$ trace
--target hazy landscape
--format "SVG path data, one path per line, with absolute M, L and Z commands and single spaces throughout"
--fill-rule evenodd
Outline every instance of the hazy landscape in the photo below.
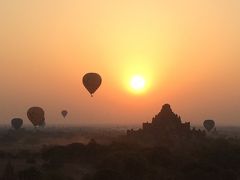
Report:
M 66 145 L 72 143 L 80 143 L 87 144 L 91 139 L 95 139 L 98 143 L 103 144 L 109 144 L 120 136 L 126 135 L 126 131 L 129 129 L 138 129 L 142 125 L 128 126 L 113 125 L 103 126 L 83 126 L 85 127 L 77 126 L 66 126 L 65 127 L 61 126 L 52 126 L 37 130 L 37 131 L 30 126 L 21 129 L 17 131 L 8 126 L 0 126 L 0 144 L 1 142 L 0 150 L 4 151 L 6 150 L 15 151 L 20 149 L 39 150 L 44 146 L 53 145 Z M 240 138 L 240 127 L 227 127 L 221 126 L 217 128 L 217 135 L 208 135 L 212 138 Z M 197 129 L 204 129 L 204 127 L 200 126 L 196 126 Z
M 163 142 L 155 146 L 147 147 L 143 144 L 123 140 L 122 137 L 125 137 L 128 129 L 133 129 L 137 130 L 141 126 L 129 126 L 111 125 L 105 126 L 66 126 L 51 126 L 43 128 L 35 129 L 29 126 L 16 130 L 8 126 L 2 126 L 0 130 L 0 157 L 1 161 L 0 168 L 0 172 L 2 172 L 2 179 L 21 179 L 25 180 L 36 179 L 66 180 L 83 179 L 164 179 L 223 179 L 229 180 L 239 178 L 238 170 L 231 165 L 232 161 L 240 162 L 240 155 L 234 153 L 240 153 L 240 127 L 217 127 L 217 134 L 208 133 L 206 138 L 202 140 L 187 140 L 178 145 L 174 146 Z M 205 157 L 214 164 L 203 165 Z M 177 168 L 172 165 L 176 163 L 180 163 Z M 205 168 L 213 169 L 207 172 Z M 196 128 L 205 129 L 201 126 Z M 230 169 L 225 171 L 226 166 Z M 215 167 L 215 163 L 220 167 Z M 186 172 L 182 174 L 178 172 Z
M 0 180 L 240 180 L 240 70 L 240 0 L 234 0 L 90 0 L 0 0 Z

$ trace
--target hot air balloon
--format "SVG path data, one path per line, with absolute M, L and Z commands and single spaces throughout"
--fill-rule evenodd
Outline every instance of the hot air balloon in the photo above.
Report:
M 42 108 L 38 107 L 32 107 L 27 111 L 27 115 L 28 119 L 32 122 L 33 126 L 43 126 L 41 125 L 45 124 L 44 110 Z
M 93 98 L 93 95 L 95 92 L 100 86 L 102 82 L 101 76 L 99 74 L 95 73 L 88 73 L 86 74 L 85 74 L 82 80 L 83 82 L 83 84 L 88 91 L 91 95 Z
M 63 110 L 61 113 L 64 118 L 67 116 L 68 112 L 67 110 Z
M 212 120 L 205 120 L 203 124 L 205 128 L 206 128 L 208 132 L 212 130 L 214 128 L 215 124 L 216 123 Z
M 14 129 L 16 130 L 20 129 L 23 124 L 23 120 L 19 118 L 15 118 L 11 120 L 11 124 Z

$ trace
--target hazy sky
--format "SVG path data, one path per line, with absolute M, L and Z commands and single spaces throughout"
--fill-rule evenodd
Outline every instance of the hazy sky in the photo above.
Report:
M 200 124 L 204 120 L 210 118 L 216 120 L 217 124 L 234 125 L 240 125 L 240 0 L 175 0 L 171 1 L 151 0 L 91 0 L 87 1 L 81 0 L 0 0 L 0 107 L 0 123 L 7 123 L 14 117 L 22 117 L 28 122 L 26 115 L 27 109 L 32 106 L 42 106 L 46 112 L 47 123 L 77 123 L 81 124 L 112 123 L 131 123 L 139 124 L 144 121 L 150 121 L 153 116 L 160 111 L 162 104 L 170 103 L 174 111 L 180 115 L 184 121 L 190 121 L 194 124 Z M 82 76 L 87 72 L 98 72 L 103 77 L 103 84 L 92 99 L 82 85 Z M 134 74 L 141 74 L 145 79 L 148 86 L 143 94 L 135 94 L 129 90 L 129 81 Z M 62 119 L 59 112 L 63 109 L 69 110 L 69 115 L 67 120 Z

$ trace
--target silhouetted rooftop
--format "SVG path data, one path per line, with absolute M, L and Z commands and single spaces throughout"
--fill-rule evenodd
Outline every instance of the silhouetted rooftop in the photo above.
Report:
M 204 134 L 203 132 L 194 130 L 191 130 L 190 123 L 191 122 L 182 122 L 181 117 L 173 112 L 170 105 L 168 104 L 164 104 L 160 112 L 152 118 L 152 122 L 143 123 L 142 129 L 140 129 L 136 131 L 132 130 L 128 130 L 127 133 L 128 136 L 135 136 L 133 137 L 145 136 L 153 138 L 169 137 L 176 138 L 186 137 L 199 136 L 203 136 Z

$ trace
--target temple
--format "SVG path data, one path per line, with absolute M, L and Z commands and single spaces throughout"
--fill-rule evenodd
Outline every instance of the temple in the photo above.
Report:
M 203 131 L 197 130 L 194 128 L 191 129 L 190 122 L 188 122 L 182 123 L 181 118 L 181 117 L 174 113 L 171 108 L 169 104 L 164 104 L 160 112 L 154 117 L 152 118 L 152 122 L 143 123 L 142 128 L 143 129 L 135 130 L 132 129 L 127 131 L 127 136 L 130 137 L 141 137 L 156 138 L 160 139 L 165 138 L 183 138 L 196 137 L 200 137 L 205 136 L 205 132 Z

